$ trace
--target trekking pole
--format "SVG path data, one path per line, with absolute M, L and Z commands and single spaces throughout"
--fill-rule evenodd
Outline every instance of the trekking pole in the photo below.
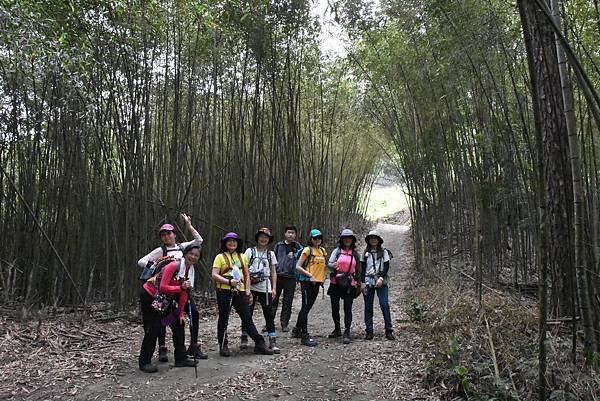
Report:
M 230 300 L 228 310 L 227 319 L 229 322 L 230 313 L 231 315 L 232 305 L 233 303 L 234 291 L 232 287 L 230 290 Z M 228 326 L 227 324 L 225 333 L 221 344 L 220 345 L 221 350 L 222 348 L 224 343 L 228 341 Z
M 190 336 L 193 330 L 193 321 L 191 303 L 188 299 L 188 315 L 190 330 Z M 197 374 L 196 353 L 196 350 L 193 348 L 191 349 L 194 349 L 194 356 L 193 354 L 194 362 L 195 377 L 197 380 L 198 375 Z

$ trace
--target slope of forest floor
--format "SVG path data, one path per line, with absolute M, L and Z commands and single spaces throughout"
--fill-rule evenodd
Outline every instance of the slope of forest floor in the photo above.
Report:
M 416 286 L 406 294 L 407 312 L 410 321 L 419 325 L 419 332 L 423 339 L 421 346 L 433 355 L 428 362 L 428 383 L 431 388 L 437 388 L 444 400 L 465 399 L 479 401 L 490 401 L 503 400 L 510 401 L 538 399 L 538 320 L 537 299 L 529 293 L 488 287 L 484 288 L 481 303 L 472 283 L 462 272 L 467 271 L 473 275 L 469 261 L 455 258 L 452 270 L 448 264 L 437 264 L 425 275 L 415 274 Z M 590 401 L 600 399 L 600 376 L 594 371 L 585 372 L 580 338 L 578 344 L 576 365 L 572 363 L 572 333 L 570 321 L 549 320 L 546 343 L 548 359 L 547 377 L 550 400 L 573 401 Z
M 230 358 L 218 357 L 216 338 L 216 322 L 214 302 L 204 301 L 201 332 L 204 351 L 209 354 L 209 360 L 199 362 L 197 380 L 191 368 L 175 369 L 171 363 L 159 364 L 160 372 L 150 376 L 137 370 L 137 355 L 142 334 L 141 323 L 124 315 L 113 322 L 98 309 L 82 326 L 73 316 L 65 315 L 23 323 L 3 319 L 0 324 L 0 355 L 5 362 L 0 368 L 0 398 L 14 400 L 80 399 L 84 400 L 125 399 L 144 400 L 200 399 L 204 400 L 278 398 L 284 400 L 361 400 L 372 399 L 439 400 L 434 391 L 425 389 L 426 367 L 431 355 L 422 349 L 422 339 L 414 325 L 407 323 L 405 293 L 413 285 L 411 279 L 413 260 L 409 227 L 379 223 L 378 228 L 386 240 L 386 244 L 395 254 L 390 297 L 397 341 L 389 341 L 384 339 L 381 312 L 375 304 L 375 340 L 364 341 L 363 306 L 362 296 L 358 298 L 354 307 L 353 344 L 345 346 L 339 341 L 326 338 L 332 327 L 329 297 L 320 295 L 309 319 L 309 327 L 320 345 L 313 349 L 303 347 L 287 333 L 280 333 L 281 355 L 269 357 L 255 355 L 250 351 L 237 351 L 239 320 L 234 313 L 229 329 L 234 355 Z M 301 303 L 297 293 L 292 318 L 294 323 Z M 256 317 L 257 326 L 262 326 L 262 317 Z

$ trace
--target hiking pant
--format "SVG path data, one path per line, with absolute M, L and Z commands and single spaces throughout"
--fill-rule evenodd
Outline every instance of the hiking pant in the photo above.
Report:
M 264 292 L 252 291 L 253 301 L 250 307 L 250 313 L 252 317 L 253 315 L 255 307 L 257 300 L 261 306 L 265 320 L 266 324 L 267 331 L 270 336 L 275 336 L 276 332 L 274 321 L 274 311 L 272 307 L 272 296 L 271 292 L 265 293 Z M 244 332 L 248 332 L 244 328 L 243 329 Z
M 242 321 L 242 327 L 254 341 L 256 345 L 260 344 L 264 344 L 265 340 L 258 332 L 253 322 L 250 310 L 245 298 L 245 293 L 241 292 L 221 289 L 216 289 L 218 310 L 217 335 L 220 348 L 228 344 L 228 340 L 226 334 L 230 312 L 233 307 Z
M 345 329 L 350 330 L 352 322 L 352 308 L 354 299 L 350 294 L 342 298 L 336 295 L 330 295 L 332 314 L 333 321 L 336 329 L 340 329 L 340 300 L 343 299 L 344 305 L 344 325 Z
M 373 333 L 373 305 L 375 292 L 377 292 L 380 307 L 382 311 L 384 319 L 386 332 L 392 331 L 392 324 L 390 308 L 388 300 L 388 286 L 385 285 L 379 288 L 375 288 L 374 286 L 368 286 L 366 294 L 364 295 L 365 309 L 364 317 L 365 319 L 366 333 Z
M 277 276 L 277 288 L 276 295 L 272 303 L 273 313 L 273 319 L 275 319 L 281 294 L 283 293 L 282 309 L 280 316 L 280 322 L 282 327 L 288 326 L 291 316 L 292 306 L 296 285 L 296 277 L 291 277 Z
M 155 350 L 158 336 L 162 327 L 160 314 L 151 306 L 154 298 L 143 289 L 140 289 L 140 304 L 142 315 L 144 330 L 144 335 L 139 356 L 139 363 L 140 367 L 147 364 L 151 363 L 152 356 Z M 183 324 L 178 319 L 171 326 L 173 341 L 175 358 L 175 362 L 184 361 L 187 357 L 184 342 L 185 337 Z
M 166 327 L 161 325 L 158 336 L 158 343 L 160 347 L 162 347 L 166 346 Z
M 316 300 L 318 296 L 320 288 L 321 283 L 314 283 L 307 281 L 301 281 L 302 303 L 301 309 L 299 313 L 296 325 L 300 330 L 303 335 L 308 335 L 308 315 Z

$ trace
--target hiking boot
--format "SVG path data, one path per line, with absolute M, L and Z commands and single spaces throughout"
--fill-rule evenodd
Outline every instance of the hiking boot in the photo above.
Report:
M 386 331 L 385 335 L 386 339 L 391 340 L 395 340 L 395 336 L 394 336 L 392 331 L 390 330 L 391 331 Z
M 230 357 L 231 355 L 231 353 L 229 349 L 227 344 L 225 344 L 220 348 L 219 352 L 220 356 L 225 357 Z
M 187 351 L 187 354 L 191 356 L 195 359 L 205 360 L 208 359 L 208 355 L 202 352 L 200 347 L 199 344 L 191 344 Z
M 241 336 L 240 349 L 242 350 L 246 350 L 248 347 L 248 337 L 247 335 L 243 335 Z
M 352 340 L 349 329 L 347 329 L 344 331 L 343 338 L 343 344 L 350 344 Z
M 341 328 L 337 327 L 328 335 L 328 338 L 338 338 L 342 336 Z
M 264 341 L 257 343 L 255 343 L 254 352 L 256 354 L 269 355 L 273 355 L 274 351 L 268 347 Z
M 289 332 L 289 328 L 287 324 L 283 324 L 282 322 L 281 327 L 281 331 L 284 332 Z
M 159 349 L 159 359 L 158 357 L 159 362 L 168 362 L 168 350 L 166 346 L 160 346 Z
M 184 360 L 176 362 L 175 361 L 174 367 L 193 367 L 197 366 L 197 361 L 189 359 L 184 359 Z
M 277 347 L 276 342 L 276 337 L 269 337 L 269 347 L 273 352 L 275 354 L 280 354 L 280 348 Z
M 367 332 L 365 335 L 365 340 L 373 340 L 374 336 L 372 332 Z
M 313 347 L 317 346 L 318 343 L 312 338 L 308 335 L 306 335 L 302 337 L 301 344 L 309 347 Z
M 145 372 L 146 373 L 156 373 L 158 370 L 158 368 L 154 365 L 150 363 L 148 364 L 140 365 L 139 367 L 141 371 Z
M 296 327 L 295 326 L 292 330 L 292 335 L 291 333 L 292 338 L 302 338 L 302 334 L 300 328 Z

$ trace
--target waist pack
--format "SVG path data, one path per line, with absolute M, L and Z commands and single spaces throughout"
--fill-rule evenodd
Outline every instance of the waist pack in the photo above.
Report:
M 343 289 L 348 289 L 352 286 L 352 282 L 351 275 L 348 273 L 337 273 L 335 276 L 337 286 Z
M 155 296 L 151 304 L 152 308 L 156 310 L 163 317 L 168 315 L 175 306 L 175 302 L 174 299 L 158 291 Z

